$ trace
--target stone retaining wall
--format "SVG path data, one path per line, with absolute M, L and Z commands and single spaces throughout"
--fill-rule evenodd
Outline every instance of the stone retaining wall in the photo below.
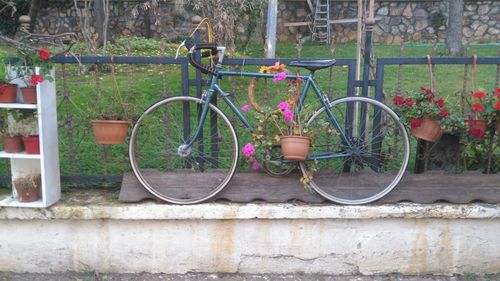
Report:
M 447 5 L 450 0 L 436 1 L 428 1 L 396 1 L 380 2 L 376 4 L 376 13 L 377 21 L 374 31 L 374 42 L 395 43 L 403 41 L 432 42 L 437 36 L 441 42 L 446 36 L 446 27 L 432 22 L 430 14 L 441 13 L 447 19 Z M 191 15 L 184 8 L 183 0 L 161 2 L 160 25 L 155 27 L 155 19 L 153 15 L 140 14 L 137 18 L 131 17 L 131 10 L 138 3 L 133 1 L 122 1 L 112 7 L 113 10 L 109 25 L 113 35 L 128 35 L 145 36 L 147 32 L 145 17 L 149 17 L 150 28 L 152 37 L 160 37 L 173 38 L 185 35 L 191 27 Z M 464 14 L 464 41 L 485 42 L 495 42 L 500 39 L 500 1 L 476 1 L 466 2 Z M 79 31 L 75 8 L 72 1 L 58 1 L 40 11 L 35 31 L 41 33 L 59 33 L 71 31 Z M 295 40 L 296 35 L 300 33 L 302 37 L 310 35 L 309 27 L 305 26 L 295 27 L 285 27 L 283 23 L 296 22 L 302 22 L 310 20 L 310 11 L 306 1 L 288 1 L 280 0 L 278 7 L 278 23 L 277 34 L 280 41 Z M 331 19 L 335 20 L 342 19 L 356 18 L 357 6 L 356 1 L 331 1 Z M 343 43 L 356 40 L 356 22 L 347 24 L 334 24 L 333 29 L 336 42 Z M 242 23 L 238 30 L 243 31 L 246 24 Z

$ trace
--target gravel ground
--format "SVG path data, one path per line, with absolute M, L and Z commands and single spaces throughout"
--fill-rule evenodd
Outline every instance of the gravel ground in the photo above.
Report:
M 71 272 L 52 274 L 15 273 L 7 272 L 0 272 L 0 281 L 93 281 L 104 281 L 108 280 L 133 281 L 207 281 L 215 280 L 234 281 L 495 281 L 500 280 L 500 274 L 486 275 L 472 274 L 468 274 L 461 276 L 413 276 L 391 275 L 367 276 L 342 276 L 320 275 L 292 274 L 286 275 L 264 274 L 203 274 L 199 273 L 179 274 L 153 274 L 149 273 L 121 274 L 116 273 L 110 274 L 100 274 L 93 272 Z

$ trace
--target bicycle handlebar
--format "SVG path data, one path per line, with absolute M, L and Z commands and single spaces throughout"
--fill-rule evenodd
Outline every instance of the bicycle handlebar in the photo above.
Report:
M 199 69 L 202 73 L 214 75 L 216 74 L 216 68 L 211 66 L 207 66 L 197 62 L 194 57 L 194 52 L 198 51 L 199 50 L 209 50 L 207 51 L 202 51 L 201 53 L 201 57 L 208 57 L 217 54 L 219 50 L 217 44 L 215 43 L 202 43 L 204 44 L 199 44 L 193 45 L 190 49 L 188 53 L 188 57 L 190 64 Z

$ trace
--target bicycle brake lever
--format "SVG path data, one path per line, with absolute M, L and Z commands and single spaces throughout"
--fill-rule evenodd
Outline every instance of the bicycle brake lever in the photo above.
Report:
M 185 44 L 186 40 L 184 40 L 178 47 L 176 51 L 176 54 L 175 59 L 177 59 L 181 48 L 184 46 L 185 46 Z

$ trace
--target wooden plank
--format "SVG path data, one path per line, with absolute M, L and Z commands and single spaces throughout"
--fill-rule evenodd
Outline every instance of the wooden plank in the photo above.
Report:
M 476 172 L 466 172 L 462 174 L 449 174 L 442 172 L 429 172 L 424 174 L 407 174 L 394 190 L 374 204 L 390 204 L 405 201 L 420 203 L 431 203 L 444 201 L 452 203 L 468 203 L 478 201 L 495 204 L 500 202 L 500 174 L 487 175 Z M 244 203 L 258 200 L 273 203 L 299 201 L 307 203 L 323 203 L 327 201 L 318 195 L 305 190 L 299 182 L 300 175 L 296 173 L 283 177 L 272 177 L 262 173 L 237 173 L 227 187 L 215 196 L 213 200 L 219 200 Z M 137 202 L 147 199 L 156 199 L 141 186 L 132 173 L 125 173 L 123 180 L 119 200 L 125 202 Z M 193 181 L 185 182 L 183 188 L 190 189 L 203 182 L 195 177 L 189 178 Z M 172 173 L 168 175 L 158 176 L 167 180 L 169 176 L 186 177 L 186 174 L 178 173 Z M 360 187 L 358 192 L 363 192 L 364 188 Z
M 331 20 L 329 22 L 330 24 L 334 24 L 351 23 L 356 23 L 358 20 L 354 18 L 353 19 L 349 19 Z M 310 21 L 307 21 L 303 22 L 298 22 L 288 23 L 284 23 L 285 28 L 286 27 L 303 26 L 310 25 L 313 23 Z

